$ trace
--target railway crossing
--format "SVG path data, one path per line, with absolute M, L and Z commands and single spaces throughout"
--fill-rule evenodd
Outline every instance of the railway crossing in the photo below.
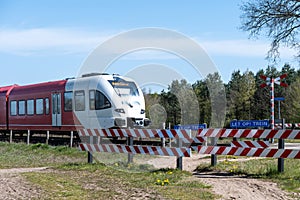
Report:
M 193 150 L 200 154 L 223 155 L 229 155 L 255 157 L 290 158 L 295 159 L 300 159 L 300 147 L 286 149 L 272 145 L 267 141 L 253 141 L 253 139 L 288 139 L 292 140 L 296 139 L 300 139 L 300 130 L 295 130 L 281 129 L 283 130 L 261 129 L 199 129 L 194 137 L 189 130 L 181 129 L 168 130 L 150 129 L 103 129 L 99 130 L 83 129 L 79 131 L 80 137 L 87 137 L 86 143 L 81 143 L 78 148 L 83 151 L 94 152 L 109 152 L 135 154 L 162 155 L 163 156 L 177 156 L 177 168 L 182 169 L 182 157 L 191 157 L 192 153 L 190 152 Z M 135 140 L 139 138 L 163 138 L 175 140 L 176 147 L 163 147 L 139 145 L 133 145 L 133 142 L 125 144 L 101 144 L 101 139 L 107 137 L 125 137 L 129 140 Z M 238 141 L 234 140 L 229 144 L 221 146 L 219 145 L 212 146 L 210 145 L 206 146 L 205 142 L 208 138 L 239 138 L 244 140 Z M 100 139 L 95 143 L 92 138 L 99 137 Z

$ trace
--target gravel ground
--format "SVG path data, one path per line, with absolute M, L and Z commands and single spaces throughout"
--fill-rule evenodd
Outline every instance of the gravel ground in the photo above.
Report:
M 276 183 L 255 179 L 239 176 L 232 176 L 227 173 L 217 173 L 213 172 L 197 173 L 193 172 L 199 164 L 205 162 L 210 162 L 210 159 L 200 159 L 209 155 L 194 155 L 190 158 L 183 158 L 183 169 L 194 173 L 194 178 L 208 185 L 211 185 L 214 192 L 215 193 L 222 196 L 221 199 L 228 200 L 234 199 L 261 200 L 288 200 L 292 199 L 287 192 L 280 189 Z M 154 159 L 148 160 L 147 163 L 153 165 L 157 168 L 176 167 L 176 157 L 159 157 Z M 244 161 L 245 157 L 240 159 L 236 159 L 233 161 Z M 247 158 L 250 159 L 262 159 L 260 158 Z M 292 194 L 294 195 L 299 197 L 299 194 Z
M 20 168 L 16 169 L 1 169 L 0 172 L 0 199 L 5 200 L 27 199 L 40 199 L 41 197 L 41 191 L 38 187 L 34 186 L 29 183 L 22 177 L 20 173 L 45 170 L 47 168 Z
M 222 195 L 221 199 L 243 199 L 252 200 L 250 199 L 259 200 L 287 200 L 291 199 L 288 193 L 279 189 L 276 183 L 269 182 L 245 177 L 239 176 L 230 176 L 226 173 L 218 173 L 212 172 L 198 173 L 194 173 L 193 179 L 198 180 L 204 183 L 212 186 L 212 190 L 217 194 Z M 17 169 L 0 169 L 0 199 L 12 200 L 17 199 L 40 199 L 42 192 L 37 186 L 34 186 L 29 183 L 19 173 L 37 171 L 35 172 L 46 170 L 46 168 L 19 168 Z M 153 165 L 157 168 L 165 168 L 169 167 L 174 168 L 176 167 L 176 157 L 154 157 L 145 162 Z M 200 162 L 209 162 L 209 159 L 203 159 L 199 156 L 194 156 L 190 158 L 184 158 L 183 163 L 184 170 L 193 172 L 194 169 L 198 166 Z M 148 191 L 138 191 L 134 192 L 130 191 L 131 198 L 134 199 L 146 199 L 149 195 Z M 124 191 L 124 197 L 130 195 L 125 193 L 129 191 Z

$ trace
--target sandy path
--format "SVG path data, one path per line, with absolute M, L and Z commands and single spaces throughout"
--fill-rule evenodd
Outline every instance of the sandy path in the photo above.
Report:
M 222 197 L 221 199 L 237 199 L 258 200 L 280 200 L 291 199 L 288 194 L 288 193 L 279 189 L 276 183 L 259 180 L 236 176 L 228 176 L 228 174 L 216 173 L 211 172 L 207 173 L 195 174 L 195 177 L 199 178 L 203 183 L 213 186 L 213 191 L 217 194 L 221 195 Z
M 40 199 L 41 191 L 40 189 L 32 185 L 25 180 L 19 173 L 27 172 L 40 171 L 45 169 L 47 168 L 19 168 L 15 169 L 1 169 L 0 172 L 0 199 L 3 200 L 27 199 L 33 199 L 31 198 Z
M 231 176 L 226 173 L 217 173 L 213 172 L 197 173 L 194 172 L 194 178 L 204 183 L 213 187 L 212 190 L 217 194 L 221 196 L 221 199 L 231 199 L 264 200 L 287 200 L 292 199 L 288 193 L 278 188 L 276 183 L 255 179 L 245 177 L 237 176 Z M 183 169 L 188 171 L 193 172 L 196 167 L 201 163 L 206 162 L 210 162 L 210 159 L 202 159 L 205 155 L 194 155 L 190 158 L 183 158 Z M 176 166 L 176 157 L 158 157 L 153 159 L 148 160 L 147 163 L 153 165 L 157 168 L 164 168 L 168 167 L 175 168 Z M 233 161 L 241 161 L 245 160 L 244 158 L 242 159 L 236 159 Z
M 243 199 L 252 200 L 250 199 L 259 200 L 287 200 L 291 199 L 288 193 L 279 189 L 276 183 L 269 182 L 245 177 L 239 176 L 230 176 L 226 173 L 204 172 L 206 173 L 194 173 L 193 179 L 198 180 L 213 187 L 212 190 L 217 194 L 221 196 L 221 199 Z M 22 177 L 20 173 L 37 171 L 41 171 L 48 168 L 20 168 L 16 169 L 0 169 L 0 199 L 5 199 L 9 200 L 16 199 L 33 199 L 31 198 L 40 199 L 41 197 L 41 189 L 34 186 L 29 183 Z M 176 167 L 176 157 L 153 157 L 145 162 L 153 165 L 157 168 L 165 168 L 169 167 L 174 168 Z M 209 162 L 209 159 L 201 159 L 203 156 L 196 155 L 191 158 L 184 158 L 183 163 L 184 170 L 191 171 L 191 172 L 202 162 Z

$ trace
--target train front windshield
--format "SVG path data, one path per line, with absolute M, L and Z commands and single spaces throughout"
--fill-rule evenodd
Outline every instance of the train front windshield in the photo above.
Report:
M 109 81 L 112 86 L 116 92 L 119 96 L 139 96 L 139 92 L 137 87 L 135 83 L 134 82 L 126 81 L 122 79 L 118 79 L 120 80 L 111 80 Z

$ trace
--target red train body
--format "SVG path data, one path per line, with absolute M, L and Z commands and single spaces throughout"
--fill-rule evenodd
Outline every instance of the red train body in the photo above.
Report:
M 57 94 L 63 94 L 65 90 L 66 79 L 65 80 L 57 81 L 23 86 L 13 85 L 0 88 L 0 130 L 40 130 L 63 131 L 75 131 L 76 129 L 74 123 L 73 116 L 72 112 L 65 112 L 64 109 L 61 109 L 61 115 L 65 117 L 62 118 L 62 124 L 56 124 L 52 121 L 54 116 L 53 115 L 53 108 L 54 104 L 53 100 L 53 96 Z M 61 101 L 59 105 L 62 105 Z
M 117 75 L 101 74 L 92 73 L 75 79 L 69 79 L 42 83 L 22 86 L 16 85 L 0 87 L 0 130 L 22 130 L 45 131 L 75 131 L 82 127 L 97 128 L 110 128 L 114 127 L 123 128 L 137 126 L 141 127 L 146 126 L 149 121 L 145 116 L 145 104 L 143 94 L 140 88 L 137 87 L 134 81 L 128 78 Z
M 65 87 L 67 80 L 63 80 L 59 81 L 49 82 L 43 83 L 24 86 L 13 85 L 0 88 L 0 130 L 40 130 L 63 131 L 72 131 L 76 130 L 74 123 L 73 116 L 72 112 L 65 112 L 64 109 L 61 109 L 61 116 L 65 116 L 62 119 L 62 124 L 56 124 L 53 121 L 53 99 L 55 94 L 60 94 L 61 98 L 65 90 Z M 62 104 L 60 101 L 59 103 L 61 106 Z M 58 99 L 61 101 L 64 99 Z

